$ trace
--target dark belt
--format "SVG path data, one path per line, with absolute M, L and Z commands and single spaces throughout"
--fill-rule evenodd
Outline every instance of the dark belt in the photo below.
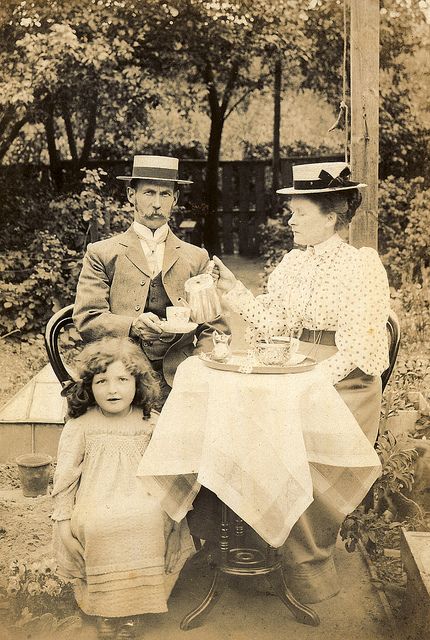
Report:
M 316 343 L 327 346 L 336 346 L 335 339 L 336 332 L 327 330 L 312 330 L 304 328 L 300 337 L 299 340 L 305 342 Z

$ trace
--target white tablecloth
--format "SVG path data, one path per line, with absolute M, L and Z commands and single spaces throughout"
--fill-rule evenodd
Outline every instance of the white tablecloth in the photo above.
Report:
M 343 514 L 348 514 L 357 506 L 380 473 L 378 456 L 336 390 L 317 369 L 297 374 L 244 374 L 211 369 L 195 356 L 187 359 L 178 367 L 172 391 L 162 411 L 151 441 L 140 463 L 138 475 L 144 476 L 149 490 L 158 496 L 168 514 L 178 522 L 184 517 L 201 485 L 206 486 L 250 525 L 271 545 L 277 547 L 282 545 L 294 524 L 313 499 L 313 487 L 326 494 Z

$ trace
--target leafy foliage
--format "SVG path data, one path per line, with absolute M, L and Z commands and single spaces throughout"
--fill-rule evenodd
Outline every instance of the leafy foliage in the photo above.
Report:
M 134 4 L 129 2 L 89 2 L 54 0 L 48 4 L 40 0 L 30 3 L 12 1 L 3 8 L 4 15 L 1 31 L 3 46 L 0 50 L 2 69 L 0 76 L 0 103 L 4 115 L 3 145 L 0 149 L 0 156 L 7 152 L 14 139 L 24 125 L 41 123 L 44 127 L 51 164 L 57 160 L 60 149 L 77 162 L 86 162 L 96 137 L 96 128 L 100 126 L 104 134 L 98 139 L 100 155 L 123 149 L 123 129 L 143 126 L 147 107 L 157 103 L 156 81 L 149 79 L 147 66 L 138 66 L 136 49 L 143 43 L 135 40 L 135 34 L 130 25 Z M 139 7 L 139 15 L 145 14 L 145 4 Z
M 37 640 L 68 640 L 71 636 L 81 629 L 82 625 L 81 617 L 77 615 L 72 615 L 65 618 L 59 619 L 51 613 L 46 613 L 39 616 L 33 616 L 26 607 L 22 613 L 21 617 L 11 628 L 14 640 L 26 640 L 31 637 Z
M 57 236 L 45 231 L 38 231 L 29 246 L 28 251 L 16 250 L 9 251 L 0 259 L 0 271 L 3 277 L 0 287 L 0 304 L 2 324 L 7 334 L 17 329 L 25 333 L 38 333 L 46 320 L 57 310 L 73 299 L 79 268 L 78 255 L 76 251 L 67 248 Z
M 399 287 L 403 281 L 423 284 L 428 276 L 428 270 L 430 266 L 430 259 L 428 249 L 430 245 L 430 189 L 426 187 L 422 176 L 412 179 L 389 177 L 380 186 L 380 215 L 379 246 L 392 283 L 395 287 Z
M 322 145 L 316 148 L 308 144 L 304 141 L 297 141 L 291 145 L 283 145 L 280 150 L 280 155 L 281 157 L 329 155 L 333 153 L 333 150 L 327 146 Z M 255 145 L 245 141 L 243 155 L 245 160 L 254 159 L 270 159 L 272 156 L 272 143 L 259 144 Z
M 100 237 L 123 231 L 128 227 L 132 218 L 130 205 L 120 203 L 111 197 L 105 197 L 103 179 L 105 172 L 101 170 L 85 170 L 81 190 L 77 193 L 67 194 L 53 198 L 47 208 L 49 214 L 48 229 L 35 229 L 31 235 L 31 240 L 26 249 L 13 247 L 6 251 L 0 259 L 0 271 L 2 278 L 0 285 L 0 314 L 5 332 L 8 333 L 18 329 L 22 335 L 33 335 L 39 332 L 44 324 L 54 312 L 73 301 L 81 265 L 81 258 L 89 237 L 91 225 L 97 224 L 101 232 Z M 37 203 L 32 203 L 35 210 Z M 18 239 L 22 244 L 22 236 Z
M 408 176 L 425 175 L 425 169 L 430 153 L 430 133 L 427 126 L 421 123 L 411 106 L 410 91 L 407 63 L 408 58 L 422 47 L 423 39 L 428 42 L 428 27 L 419 0 L 381 0 L 380 5 L 380 65 L 381 71 L 380 146 L 380 174 L 383 179 L 390 174 Z M 314 0 L 310 5 L 304 30 L 311 43 L 309 60 L 301 59 L 303 79 L 302 86 L 313 89 L 329 100 L 333 108 L 337 108 L 342 96 L 343 3 L 333 0 Z M 347 38 L 349 33 L 349 12 L 347 12 Z M 347 65 L 349 69 L 349 49 Z
M 379 436 L 377 441 L 376 448 L 382 467 L 382 474 L 375 485 L 376 493 L 397 493 L 404 489 L 411 491 L 414 478 L 414 470 L 413 463 L 416 459 L 417 455 L 413 440 L 405 435 L 401 437 L 395 438 L 391 433 L 387 432 Z
M 414 479 L 414 464 L 417 458 L 417 452 L 412 439 L 405 436 L 396 439 L 391 433 L 387 432 L 378 437 L 376 448 L 382 467 L 382 474 L 373 487 L 374 507 L 367 510 L 365 504 L 361 504 L 352 514 L 348 515 L 342 524 L 340 534 L 347 550 L 353 552 L 360 541 L 364 544 L 368 552 L 373 555 L 382 553 L 387 533 L 395 530 L 399 533 L 401 526 L 409 527 L 413 521 L 416 527 L 416 519 L 420 512 L 418 505 L 403 496 L 404 500 L 412 504 L 417 509 L 412 509 L 402 522 L 392 521 L 391 512 L 386 511 L 387 506 L 391 504 L 393 496 L 401 495 L 405 492 L 411 491 Z M 424 522 L 420 521 L 420 526 L 425 526 Z
M 268 218 L 266 224 L 260 226 L 258 230 L 258 243 L 261 255 L 265 258 L 264 270 L 266 278 L 279 263 L 285 253 L 293 248 L 293 236 L 290 227 L 288 226 L 289 210 L 286 206 L 277 217 Z
M 430 129 L 421 123 L 413 111 L 409 94 L 409 84 L 403 81 L 398 85 L 393 84 L 387 79 L 386 86 L 382 86 L 381 93 L 379 139 L 380 162 L 379 169 L 382 178 L 393 175 L 399 177 L 425 176 L 430 158 Z

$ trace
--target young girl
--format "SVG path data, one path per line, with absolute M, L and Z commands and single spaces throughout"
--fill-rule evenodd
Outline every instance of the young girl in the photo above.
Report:
M 135 344 L 125 338 L 104 338 L 85 347 L 79 357 L 79 379 L 67 393 L 70 419 L 66 422 L 60 439 L 53 491 L 54 546 L 61 573 L 74 579 L 75 598 L 79 606 L 86 614 L 97 617 L 99 638 L 134 638 L 136 621 L 132 616 L 167 611 L 167 599 L 186 560 L 194 550 L 186 522 L 176 524 L 162 511 L 158 501 L 147 493 L 142 479 L 135 477 L 138 464 L 149 442 L 156 421 L 150 410 L 158 395 L 158 385 L 146 358 Z

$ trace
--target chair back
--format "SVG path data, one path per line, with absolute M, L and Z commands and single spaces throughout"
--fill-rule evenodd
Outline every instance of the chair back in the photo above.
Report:
M 71 377 L 63 361 L 59 351 L 59 337 L 61 330 L 73 325 L 73 303 L 57 311 L 47 323 L 44 336 L 46 349 L 49 361 L 59 381 L 63 384 L 69 381 Z
M 397 316 L 394 311 L 391 310 L 387 323 L 387 330 L 389 337 L 389 367 L 381 374 L 382 384 L 382 392 L 387 385 L 390 378 L 396 362 L 400 344 L 400 325 Z

